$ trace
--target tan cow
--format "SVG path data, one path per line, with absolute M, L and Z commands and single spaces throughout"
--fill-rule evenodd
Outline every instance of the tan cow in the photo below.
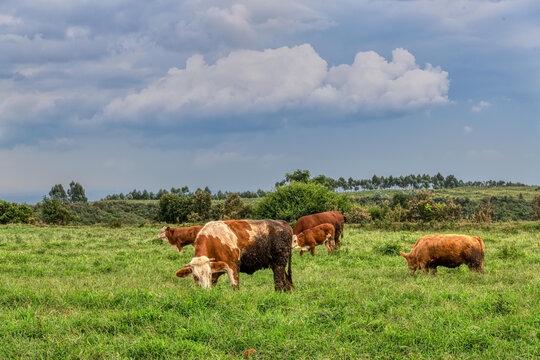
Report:
M 167 241 L 173 246 L 177 247 L 180 254 L 184 246 L 191 244 L 193 244 L 199 231 L 204 227 L 200 225 L 198 226 L 175 228 L 167 227 L 163 227 L 160 232 L 157 236 L 157 238 L 162 240 Z
M 300 257 L 306 251 L 310 250 L 312 255 L 315 256 L 315 247 L 318 245 L 325 244 L 328 253 L 332 252 L 334 248 L 335 244 L 335 227 L 331 224 L 322 224 L 313 228 L 305 230 L 297 236 L 295 234 L 293 237 L 293 248 L 300 248 Z
M 415 273 L 417 269 L 421 269 L 425 273 L 429 273 L 430 268 L 434 276 L 437 272 L 437 266 L 442 266 L 452 268 L 465 264 L 472 270 L 484 273 L 484 244 L 481 238 L 476 236 L 449 234 L 436 234 L 422 237 L 416 243 L 410 253 L 399 252 L 406 260 L 411 274 Z

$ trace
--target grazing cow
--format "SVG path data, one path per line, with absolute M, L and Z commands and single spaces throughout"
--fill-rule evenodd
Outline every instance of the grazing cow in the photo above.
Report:
M 175 274 L 179 277 L 185 277 L 193 274 L 195 283 L 205 288 L 211 288 L 211 283 L 216 283 L 219 276 L 224 273 L 228 274 L 230 285 L 239 288 L 239 272 L 251 274 L 260 269 L 269 268 L 273 270 L 276 291 L 289 291 L 293 286 L 291 268 L 292 242 L 292 229 L 285 221 L 277 220 L 227 220 L 209 222 L 201 229 L 194 243 L 195 252 L 192 260 Z M 286 269 L 288 263 L 288 274 Z
M 408 254 L 401 252 L 399 253 L 406 259 L 411 275 L 415 273 L 417 269 L 421 269 L 425 273 L 429 273 L 430 268 L 434 276 L 437 272 L 437 266 L 442 266 L 452 268 L 458 267 L 462 264 L 466 264 L 470 270 L 484 272 L 484 244 L 481 238 L 477 236 L 446 234 L 438 234 L 425 236 L 419 239 Z
M 198 226 L 186 227 L 179 228 L 163 227 L 160 232 L 157 236 L 158 239 L 162 239 L 164 241 L 168 241 L 172 246 L 176 246 L 180 254 L 184 246 L 191 244 L 193 244 L 199 231 L 204 227 L 198 224 Z
M 339 238 L 343 239 L 344 219 L 343 215 L 338 211 L 331 211 L 304 216 L 299 218 L 293 230 L 293 234 L 297 235 L 307 229 L 310 229 L 322 224 L 328 223 L 334 226 L 335 230 L 335 238 L 334 238 L 336 247 L 340 248 L 340 240 Z
M 293 235 L 293 248 L 300 248 L 300 257 L 306 251 L 310 250 L 312 255 L 315 256 L 315 247 L 324 243 L 326 247 L 328 253 L 332 252 L 335 244 L 334 240 L 335 234 L 335 230 L 333 225 L 329 224 L 322 224 L 310 229 L 304 230 L 303 232 L 297 235 Z

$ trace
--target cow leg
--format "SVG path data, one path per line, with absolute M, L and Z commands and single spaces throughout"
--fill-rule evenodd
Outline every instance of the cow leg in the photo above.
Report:
M 341 246 L 340 241 L 340 235 L 342 235 L 342 229 L 340 227 L 336 227 L 335 230 L 335 234 L 334 241 L 336 250 L 337 249 Z
M 426 265 L 421 265 L 421 267 L 420 267 L 423 273 L 425 274 L 429 274 L 429 267 Z
M 291 287 L 288 280 L 287 279 L 285 270 L 285 266 L 281 265 L 276 265 L 272 267 L 272 268 L 274 276 L 275 287 L 275 291 L 287 291 L 291 290 Z
M 235 263 L 233 264 L 228 264 L 227 269 L 226 269 L 231 287 L 235 289 L 239 289 L 239 269 L 238 265 Z
M 315 245 L 311 245 L 310 250 L 310 251 L 313 257 L 314 255 L 315 257 Z
M 224 273 L 213 273 L 212 276 L 212 285 L 217 285 L 219 277 Z
M 430 268 L 431 272 L 432 277 L 433 276 L 436 276 L 437 274 L 437 266 L 432 267 Z
M 304 250 L 300 250 L 300 256 L 302 256 L 304 252 Z

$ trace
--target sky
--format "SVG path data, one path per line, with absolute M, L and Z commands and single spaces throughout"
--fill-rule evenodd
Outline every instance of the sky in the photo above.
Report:
M 193 190 L 207 186 L 214 191 L 270 190 L 288 172 L 306 168 L 311 174 L 360 179 L 376 175 L 452 174 L 463 180 L 503 180 L 540 185 L 540 2 L 536 0 L 399 0 L 274 1 L 146 0 L 3 0 L 0 4 L 0 200 L 35 203 L 58 182 L 67 188 L 72 179 L 82 184 L 90 200 L 97 200 L 111 193 L 188 186 Z

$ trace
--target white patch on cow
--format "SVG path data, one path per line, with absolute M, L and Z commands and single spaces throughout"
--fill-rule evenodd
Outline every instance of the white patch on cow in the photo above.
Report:
M 164 241 L 168 241 L 168 239 L 165 233 L 166 233 L 166 231 L 167 227 L 164 226 L 160 231 L 160 232 L 157 236 L 157 238 L 162 240 Z
M 302 249 L 300 250 L 304 251 L 308 251 L 312 248 L 309 246 L 304 246 L 300 248 Z
M 234 272 L 227 264 L 226 268 L 227 274 L 231 285 L 236 286 L 238 286 L 238 282 L 235 280 L 234 276 Z
M 219 239 L 223 245 L 229 246 L 232 250 L 238 248 L 238 239 L 234 232 L 223 222 L 218 221 L 214 222 L 211 222 L 205 225 L 203 229 L 200 231 L 199 236 L 202 235 L 211 236 Z
M 293 235 L 292 240 L 292 248 L 294 249 L 299 247 L 298 243 L 298 239 L 297 235 Z
M 193 274 L 194 279 L 198 285 L 206 289 L 211 289 L 211 275 L 212 273 L 210 265 L 210 259 L 204 255 L 200 257 L 194 257 L 188 265 L 191 269 Z
M 269 232 L 269 228 L 267 223 L 263 222 L 259 222 L 245 221 L 249 224 L 251 228 L 252 229 L 247 231 L 249 235 L 249 241 L 253 241 L 255 238 L 263 236 L 268 236 Z

